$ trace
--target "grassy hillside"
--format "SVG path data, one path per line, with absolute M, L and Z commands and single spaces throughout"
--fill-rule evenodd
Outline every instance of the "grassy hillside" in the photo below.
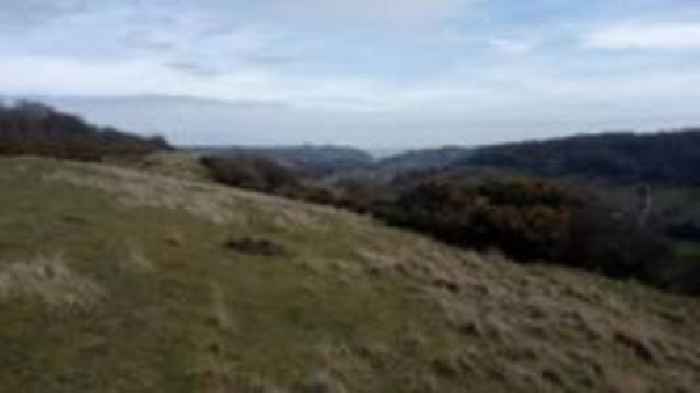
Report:
M 25 158 L 0 160 L 0 383 L 0 392 L 489 392 L 693 392 L 700 382 L 700 309 L 697 299 L 670 296 L 632 283 L 615 282 L 591 275 L 551 267 L 514 265 L 496 254 L 482 255 L 450 248 L 418 236 L 384 227 L 366 217 L 199 182 L 98 165 Z

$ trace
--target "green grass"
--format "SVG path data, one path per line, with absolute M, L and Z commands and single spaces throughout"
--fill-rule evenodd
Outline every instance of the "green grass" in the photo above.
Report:
M 648 387 L 691 386 L 700 373 L 700 353 L 693 344 L 700 338 L 695 322 L 700 315 L 696 300 L 665 295 L 641 287 L 556 268 L 516 266 L 495 256 L 484 257 L 443 246 L 418 236 L 383 227 L 367 218 L 201 183 L 181 182 L 156 176 L 94 166 L 35 159 L 0 160 L 0 386 L 1 392 L 240 392 L 311 391 L 302 386 L 314 374 L 325 373 L 350 392 L 457 392 L 604 391 L 621 379 L 639 376 Z M 20 279 L 13 266 L 35 266 L 39 256 L 64 263 L 71 273 L 62 286 L 53 283 L 55 273 L 44 273 L 20 296 L 2 298 L 2 286 Z M 237 254 L 224 246 L 229 238 L 261 237 L 283 246 L 289 255 L 270 257 Z M 636 342 L 659 342 L 658 366 L 648 365 L 629 345 Z M 79 283 L 96 284 L 104 294 L 83 300 Z M 613 329 L 620 329 L 631 338 L 627 344 L 614 341 Z M 441 289 L 442 282 L 455 282 L 458 294 Z M 57 299 L 49 305 L 41 298 L 50 289 Z
M 0 367 L 0 386 L 16 391 L 70 392 L 111 390 L 193 392 L 210 371 L 244 376 L 259 375 L 275 384 L 289 385 L 324 367 L 319 345 L 361 345 L 374 342 L 390 342 L 409 326 L 423 320 L 429 324 L 434 313 L 424 302 L 409 296 L 389 296 L 385 294 L 406 292 L 403 284 L 395 280 L 343 282 L 327 274 L 309 272 L 305 260 L 344 259 L 353 253 L 339 227 L 318 232 L 291 228 L 271 230 L 268 222 L 253 215 L 247 226 L 216 225 L 173 209 L 126 207 L 115 204 L 112 196 L 99 191 L 57 182 L 40 181 L 40 174 L 56 163 L 33 161 L 19 164 L 28 168 L 26 175 L 1 178 L 0 211 L 1 261 L 26 261 L 37 255 L 62 255 L 72 269 L 99 282 L 109 294 L 107 300 L 89 312 L 59 310 L 52 312 L 32 300 L 0 305 L 0 312 L 7 323 L 0 325 L 0 336 L 9 352 L 0 355 L 7 367 Z M 289 246 L 293 259 L 238 255 L 222 246 L 229 237 L 247 234 L 262 235 Z M 130 248 L 136 248 L 154 264 L 154 272 L 134 272 L 118 267 L 130 257 Z M 2 172 L 12 172 L 18 164 L 10 161 L 2 162 Z M 172 244 L 166 239 L 177 232 L 182 244 Z M 222 327 L 221 312 L 232 326 Z M 440 336 L 429 339 L 440 347 Z

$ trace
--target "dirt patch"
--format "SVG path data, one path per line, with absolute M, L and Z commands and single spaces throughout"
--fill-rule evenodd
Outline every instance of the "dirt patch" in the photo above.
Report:
M 241 254 L 259 256 L 266 256 L 270 257 L 275 256 L 287 256 L 288 253 L 285 247 L 275 242 L 268 239 L 260 238 L 245 237 L 241 238 L 228 240 L 224 245 L 226 248 Z

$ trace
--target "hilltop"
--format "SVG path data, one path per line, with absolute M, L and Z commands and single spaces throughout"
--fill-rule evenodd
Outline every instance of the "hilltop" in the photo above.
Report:
M 366 216 L 217 185 L 204 180 L 191 180 L 104 165 L 31 158 L 0 159 L 0 346 L 0 387 L 7 392 L 397 392 L 692 392 L 700 382 L 700 308 L 696 299 L 670 295 L 630 282 L 613 281 L 595 275 L 551 266 L 514 264 L 495 252 L 481 254 L 444 245 L 422 236 L 387 227 Z
M 8 106 L 0 101 L 0 155 L 34 155 L 85 161 L 100 161 L 117 158 L 121 160 L 148 155 L 155 152 L 173 150 L 165 139 L 159 136 L 146 137 L 128 133 L 109 127 L 101 127 L 88 123 L 78 116 L 56 110 L 41 103 L 26 101 L 20 101 Z

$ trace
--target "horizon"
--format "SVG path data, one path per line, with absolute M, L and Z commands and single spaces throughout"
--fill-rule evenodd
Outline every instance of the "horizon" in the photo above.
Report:
M 337 1 L 303 0 L 292 6 L 280 0 L 265 0 L 253 4 L 207 0 L 191 4 L 162 0 L 145 3 L 109 0 L 97 3 L 80 0 L 29 0 L 6 5 L 0 12 L 0 71 L 9 76 L 0 80 L 0 94 L 6 97 L 37 99 L 56 108 L 81 115 L 90 122 L 144 134 L 159 133 L 176 145 L 276 145 L 327 144 L 404 150 L 452 145 L 475 146 L 620 130 L 644 132 L 682 128 L 700 124 L 700 115 L 695 108 L 700 94 L 694 87 L 700 82 L 700 4 L 689 0 L 639 0 L 632 6 L 600 0 L 580 4 L 556 0 L 523 3 L 511 0 L 409 0 L 397 8 L 387 1 Z
M 637 136 L 652 135 L 662 133 L 673 133 L 700 130 L 700 125 L 689 125 L 681 127 L 644 130 L 609 130 L 564 134 L 550 137 L 523 139 L 482 144 L 448 144 L 413 146 L 369 146 L 346 144 L 303 142 L 296 144 L 287 144 L 283 143 L 273 144 L 215 144 L 211 145 L 205 144 L 174 144 L 174 147 L 181 149 L 203 149 L 212 148 L 216 149 L 235 148 L 264 149 L 277 149 L 306 147 L 311 148 L 343 148 L 354 149 L 367 152 L 395 152 L 390 155 L 414 151 L 431 150 L 436 150 L 448 148 L 475 149 L 486 147 L 512 144 L 538 142 L 545 142 L 570 138 L 607 135 L 614 134 L 633 134 Z
M 481 144 L 455 143 L 403 146 L 399 145 L 391 146 L 376 146 L 346 143 L 335 143 L 331 141 L 321 142 L 306 141 L 295 143 L 274 142 L 268 143 L 220 143 L 216 144 L 198 143 L 172 143 L 167 136 L 158 132 L 135 132 L 129 129 L 116 128 L 114 124 L 93 122 L 91 124 L 101 128 L 115 128 L 119 131 L 149 137 L 164 137 L 174 148 L 185 150 L 238 148 L 251 149 L 318 148 L 337 148 L 358 150 L 370 154 L 374 159 L 379 160 L 411 152 L 454 148 L 461 149 L 476 149 L 493 146 L 499 146 L 513 144 L 546 142 L 579 137 L 600 136 L 614 134 L 632 134 L 637 136 L 694 131 L 700 130 L 700 124 L 696 125 L 690 124 L 667 128 L 647 129 L 639 129 L 595 130 L 588 132 L 573 132 L 535 138 L 504 140 Z M 84 115 L 76 111 L 67 111 L 63 108 L 50 104 L 51 99 L 57 99 L 61 97 L 38 97 L 34 96 L 20 97 L 9 97 L 0 95 L 0 105 L 14 105 L 24 101 L 44 105 L 54 110 L 58 110 L 90 122 Z M 134 98 L 126 96 L 119 98 L 126 99 Z M 93 97 L 98 100 L 106 97 Z M 176 99 L 181 97 L 168 97 Z

